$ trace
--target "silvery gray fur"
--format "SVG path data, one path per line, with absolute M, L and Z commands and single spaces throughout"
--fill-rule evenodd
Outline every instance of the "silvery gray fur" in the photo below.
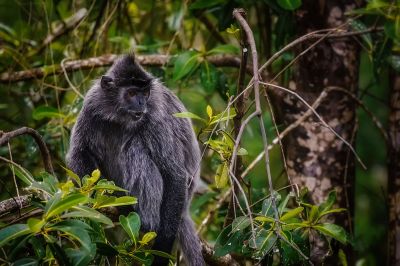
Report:
M 142 219 L 142 231 L 157 231 L 157 237 L 153 248 L 170 253 L 176 235 L 188 265 L 197 266 L 205 265 L 201 252 L 201 245 L 188 212 L 188 208 L 199 173 L 200 153 L 190 119 L 173 117 L 174 113 L 186 111 L 184 106 L 174 94 L 135 62 L 133 55 L 126 55 L 117 60 L 105 75 L 115 80 L 130 78 L 139 78 L 150 82 L 150 94 L 147 101 L 147 107 L 140 120 L 133 119 L 130 113 L 125 111 L 121 106 L 121 94 L 118 88 L 111 90 L 104 89 L 100 80 L 96 81 L 85 97 L 83 107 L 72 132 L 70 147 L 67 157 L 67 166 L 81 177 L 92 172 L 96 168 L 100 169 L 103 176 L 112 180 L 138 198 L 138 204 L 134 207 Z M 167 264 L 167 260 L 157 257 L 153 265 Z

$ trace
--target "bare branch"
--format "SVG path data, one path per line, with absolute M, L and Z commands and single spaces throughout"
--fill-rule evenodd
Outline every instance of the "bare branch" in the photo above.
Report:
M 244 95 L 240 96 L 246 87 L 244 85 L 246 72 L 248 57 L 248 45 L 247 35 L 242 33 L 241 36 L 241 61 L 237 86 L 237 91 L 236 95 L 239 95 L 236 102 L 235 107 L 236 111 L 236 115 L 233 120 L 234 126 L 234 138 L 237 139 L 241 131 L 241 124 L 244 113 L 245 102 Z M 226 227 L 232 223 L 234 218 L 235 207 L 235 203 L 234 198 L 238 191 L 237 183 L 233 183 L 233 188 L 231 192 L 231 200 L 230 198 L 227 214 L 224 223 L 224 227 Z M 236 163 L 231 165 L 234 176 L 239 177 L 243 167 L 241 158 L 235 155 L 231 157 L 236 159 Z
M 311 105 L 310 105 L 297 93 L 289 89 L 270 83 L 261 82 L 261 84 L 266 85 L 264 86 L 269 86 L 277 88 L 286 92 L 293 95 L 306 105 L 314 114 L 326 128 L 327 128 L 349 148 L 355 156 L 358 161 L 363 168 L 366 169 L 366 167 L 350 143 L 337 133 L 330 125 L 326 123 L 322 117 L 318 114 L 315 109 L 313 109 Z
M 23 127 L 16 130 L 8 132 L 4 132 L 0 131 L 0 146 L 7 144 L 12 138 L 22 135 L 29 135 L 33 137 L 39 148 L 41 153 L 42 159 L 44 163 L 44 167 L 47 172 L 54 175 L 54 171 L 51 160 L 50 154 L 48 149 L 44 141 L 39 133 L 35 130 L 31 128 L 25 127 Z
M 253 69 L 254 91 L 256 110 L 254 114 L 258 117 L 264 147 L 265 157 L 265 162 L 267 173 L 269 188 L 271 196 L 271 200 L 274 211 L 276 221 L 279 219 L 279 215 L 276 204 L 276 200 L 274 196 L 273 189 L 272 178 L 270 168 L 269 160 L 268 143 L 263 120 L 261 115 L 262 115 L 260 100 L 259 82 L 258 63 L 258 59 L 256 47 L 254 37 L 249 25 L 243 17 L 244 10 L 238 9 L 233 10 L 233 15 L 237 20 L 246 34 L 247 35 L 247 39 L 251 48 Z M 236 139 L 235 144 L 236 150 L 239 143 L 239 139 Z M 252 115 L 248 117 L 248 121 L 254 116 Z M 234 164 L 235 157 L 233 157 L 232 159 Z M 241 126 L 243 127 L 244 122 Z
M 68 18 L 57 26 L 51 34 L 47 35 L 45 39 L 43 41 L 38 50 L 34 51 L 30 56 L 40 53 L 45 48 L 54 41 L 63 35 L 67 33 L 77 25 L 86 17 L 88 12 L 86 8 L 81 8 L 83 9 L 78 10 L 75 14 Z
M 48 76 L 62 74 L 64 69 L 65 72 L 72 72 L 80 70 L 90 69 L 108 66 L 112 64 L 118 57 L 118 55 L 112 54 L 80 60 L 73 60 L 65 62 L 62 67 L 59 65 L 54 65 L 14 72 L 4 72 L 0 74 L 0 83 L 9 83 L 33 79 L 39 79 Z M 229 55 L 217 55 L 215 56 L 208 56 L 206 59 L 212 64 L 218 67 L 234 67 L 236 68 L 240 67 L 240 60 L 238 57 Z M 141 65 L 148 66 L 162 66 L 169 62 L 172 56 L 160 55 L 139 55 L 135 58 Z
M 15 197 L 0 202 L 0 216 L 2 216 L 4 214 L 13 212 L 26 207 L 30 205 L 32 197 L 32 195 L 23 195 L 25 196 Z
M 311 32 L 296 39 L 274 54 L 268 59 L 266 63 L 263 64 L 259 70 L 259 74 L 260 73 L 274 62 L 278 58 L 283 54 L 297 45 L 306 41 L 314 39 L 337 38 L 342 38 L 361 35 L 374 32 L 382 31 L 384 29 L 380 27 L 374 28 L 370 28 L 365 30 L 359 31 L 344 31 L 339 28 L 348 24 L 346 23 L 336 28 L 318 30 Z

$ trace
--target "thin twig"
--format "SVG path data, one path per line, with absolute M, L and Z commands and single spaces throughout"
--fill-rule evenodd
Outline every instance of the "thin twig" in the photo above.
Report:
M 27 56 L 32 56 L 37 54 L 43 51 L 44 47 L 45 48 L 56 40 L 63 35 L 67 33 L 71 30 L 75 28 L 76 24 L 77 25 L 87 16 L 88 12 L 86 8 L 82 8 L 75 13 L 70 17 L 68 18 L 55 28 L 53 32 L 48 34 L 38 49 L 34 51 L 30 54 Z
M 210 221 L 211 219 L 214 215 L 216 211 L 217 210 L 218 210 L 231 194 L 231 189 L 228 189 L 221 197 L 214 206 L 213 206 L 211 211 L 209 211 L 207 215 L 203 220 L 199 226 L 197 230 L 197 233 L 200 233 Z
M 19 199 L 20 195 L 18 185 L 16 178 L 15 170 L 13 165 L 11 165 L 12 175 L 14 184 L 16 191 L 17 196 Z M 10 161 L 13 161 L 13 158 L 11 148 L 10 142 L 7 142 L 7 143 L 9 154 Z
M 348 146 L 360 164 L 364 169 L 367 169 L 365 165 L 352 146 L 352 145 L 336 132 L 330 125 L 326 123 L 322 117 L 313 109 L 311 105 L 310 105 L 297 93 L 289 89 L 271 83 L 261 82 L 260 83 L 266 86 L 269 86 L 277 88 L 295 96 L 297 98 L 302 102 L 309 108 L 325 127 L 326 127 L 338 138 L 347 146 Z
M 260 95 L 259 86 L 260 82 L 259 79 L 257 51 L 253 34 L 248 24 L 241 14 L 245 11 L 236 8 L 233 12 L 234 17 L 235 17 L 245 32 L 247 36 L 248 41 L 251 48 L 252 61 L 253 69 L 254 91 L 256 110 L 253 114 L 249 116 L 249 121 L 252 117 L 257 116 L 259 121 L 262 138 L 264 147 L 265 157 L 265 163 L 267 172 L 269 187 L 271 195 L 271 199 L 273 208 L 275 213 L 275 217 L 278 221 L 279 215 L 276 204 L 276 200 L 273 194 L 273 189 L 272 178 L 269 161 L 268 143 L 264 125 L 262 117 L 262 113 L 260 99 Z M 237 139 L 235 145 L 239 145 Z
M 388 137 L 381 123 L 377 117 L 367 108 L 363 102 L 350 92 L 339 87 L 333 87 L 331 86 L 324 89 L 319 96 L 312 105 L 312 109 L 316 110 L 321 103 L 323 99 L 327 96 L 330 91 L 339 91 L 344 93 L 351 97 L 367 114 L 371 119 L 374 124 L 377 128 L 385 140 L 388 141 Z M 312 110 L 308 109 L 302 116 L 283 130 L 271 143 L 268 147 L 269 151 L 270 150 L 282 139 L 295 128 L 305 121 L 309 116 L 313 114 Z M 256 157 L 248 166 L 243 172 L 241 177 L 242 179 L 249 174 L 249 173 L 257 164 L 257 163 L 261 161 L 264 155 L 264 151 L 261 151 Z
M 241 61 L 237 86 L 237 91 L 236 95 L 241 95 L 244 90 L 244 85 L 247 65 L 248 57 L 248 42 L 246 34 L 241 34 Z M 240 133 L 241 126 L 242 120 L 244 113 L 244 109 L 245 105 L 243 96 L 239 96 L 235 105 L 236 111 L 236 115 L 233 120 L 234 126 L 234 138 L 236 139 Z M 236 183 L 233 183 L 233 188 L 231 192 L 232 193 L 230 203 L 229 201 L 228 211 L 224 223 L 224 227 L 226 227 L 232 223 L 234 215 L 235 204 L 234 197 L 237 192 L 238 188 Z M 235 176 L 241 176 L 240 172 L 243 166 L 241 158 L 233 154 L 232 158 L 237 161 L 233 164 L 230 165 L 234 168 L 231 168 Z M 228 112 L 230 109 L 228 107 Z M 240 140 L 238 144 L 240 144 Z

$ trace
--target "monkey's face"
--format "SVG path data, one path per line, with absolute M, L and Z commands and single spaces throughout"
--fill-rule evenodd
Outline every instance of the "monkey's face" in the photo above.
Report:
M 147 103 L 150 93 L 150 80 L 144 80 L 135 78 L 119 80 L 115 80 L 107 76 L 103 76 L 101 80 L 101 86 L 107 90 L 112 90 L 118 93 L 118 102 L 116 107 L 118 111 L 130 117 L 134 121 L 139 121 L 147 111 Z
M 122 108 L 130 114 L 135 121 L 139 120 L 146 112 L 147 110 L 147 99 L 148 101 L 150 91 L 148 87 L 143 88 L 133 87 L 122 87 L 121 90 L 123 100 L 123 104 Z

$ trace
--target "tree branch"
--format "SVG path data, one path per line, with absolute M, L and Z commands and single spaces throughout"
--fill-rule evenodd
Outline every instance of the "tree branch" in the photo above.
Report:
M 49 173 L 54 175 L 54 171 L 51 160 L 50 154 L 48 149 L 44 141 L 39 133 L 35 130 L 31 128 L 25 127 L 23 127 L 16 130 L 8 132 L 4 132 L 0 131 L 0 146 L 7 144 L 10 140 L 10 139 L 23 135 L 29 135 L 34 138 L 34 139 L 38 146 L 40 150 L 45 170 Z
M 85 18 L 88 12 L 85 8 L 81 8 L 83 9 L 78 10 L 74 15 L 68 18 L 56 27 L 54 31 L 48 35 L 47 36 L 43 41 L 39 48 L 39 49 L 36 50 L 31 54 L 29 56 L 40 53 L 45 48 L 55 40 L 67 33 L 72 29 Z
M 63 72 L 61 65 L 53 65 L 14 72 L 4 72 L 0 74 L 0 83 L 11 83 L 25 80 L 38 79 L 48 76 L 62 74 Z M 118 55 L 112 54 L 80 60 L 74 60 L 68 61 L 63 64 L 64 70 L 67 72 L 72 72 L 80 70 L 97 68 L 98 67 L 103 67 L 111 65 L 118 57 Z M 240 67 L 240 61 L 239 57 L 228 55 L 207 56 L 207 61 L 218 67 L 233 67 L 237 68 Z M 142 65 L 147 66 L 162 66 L 169 62 L 172 56 L 160 55 L 139 55 L 134 58 Z
M 241 45 L 241 61 L 237 86 L 237 93 L 238 97 L 235 106 L 236 111 L 236 115 L 233 119 L 234 127 L 234 137 L 235 139 L 239 136 L 243 118 L 244 114 L 245 100 L 246 100 L 242 94 L 245 88 L 245 84 L 244 86 L 246 72 L 248 57 L 248 45 L 247 35 L 242 33 L 240 45 Z M 226 227 L 232 223 L 234 219 L 235 209 L 235 202 L 234 198 L 237 196 L 239 187 L 238 189 L 236 182 L 235 184 L 234 182 L 229 203 L 227 214 L 224 223 L 224 227 Z M 236 177 L 240 176 L 243 169 L 242 161 L 240 157 L 238 157 L 235 164 L 233 168 L 233 172 Z
M 23 195 L 25 196 L 15 197 L 0 202 L 0 217 L 4 214 L 16 211 L 18 210 L 29 206 L 31 202 L 32 196 L 33 195 Z

